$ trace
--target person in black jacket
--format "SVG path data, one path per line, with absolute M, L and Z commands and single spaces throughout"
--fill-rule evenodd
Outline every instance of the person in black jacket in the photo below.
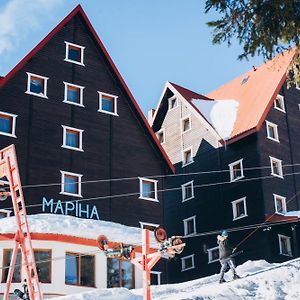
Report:
M 221 266 L 219 283 L 227 282 L 224 279 L 224 275 L 227 268 L 227 266 L 229 266 L 233 273 L 233 279 L 236 279 L 241 278 L 237 274 L 236 272 L 234 263 L 231 257 L 232 253 L 236 250 L 230 247 L 228 243 L 228 234 L 226 230 L 223 230 L 221 234 L 217 236 L 217 242 L 219 246 L 219 258 Z

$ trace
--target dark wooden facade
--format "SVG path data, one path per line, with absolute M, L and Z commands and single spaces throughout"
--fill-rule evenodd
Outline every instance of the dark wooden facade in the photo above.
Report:
M 259 131 L 230 144 L 216 149 L 203 140 L 195 157 L 193 163 L 183 168 L 181 162 L 175 165 L 177 174 L 193 174 L 165 180 L 167 187 L 176 189 L 165 194 L 165 213 L 167 229 L 173 234 L 184 234 L 183 220 L 196 215 L 196 232 L 205 235 L 186 238 L 187 246 L 180 257 L 194 255 L 194 268 L 182 272 L 181 258 L 168 263 L 168 281 L 173 283 L 186 281 L 219 272 L 220 266 L 218 261 L 208 263 L 208 256 L 207 249 L 217 247 L 216 237 L 222 229 L 229 229 L 256 224 L 264 223 L 267 215 L 275 214 L 275 209 L 273 193 L 286 197 L 287 211 L 299 211 L 300 201 L 299 195 L 295 196 L 300 190 L 300 179 L 299 175 L 300 167 L 300 141 L 299 137 L 300 119 L 299 105 L 300 90 L 295 88 L 287 89 L 284 85 L 279 93 L 284 96 L 286 113 L 279 111 L 272 106 L 265 119 L 278 125 L 279 143 L 267 138 L 266 126 L 265 122 Z M 233 247 L 243 241 L 239 248 L 245 252 L 235 258 L 238 264 L 250 259 L 264 259 L 270 262 L 279 262 L 299 256 L 300 234 L 299 225 L 295 222 L 278 225 L 267 228 L 265 223 L 260 229 L 253 228 L 229 233 L 230 242 Z M 244 178 L 235 182 L 230 183 L 229 164 L 243 158 Z M 246 197 L 247 212 L 248 216 L 237 220 L 233 220 L 232 201 Z M 292 256 L 280 255 L 279 248 L 278 234 L 291 237 Z M 270 160 L 269 155 L 282 160 L 284 179 L 278 178 L 271 175 Z M 194 179 L 194 199 L 182 202 L 181 185 Z M 153 127 L 156 133 L 161 127 L 167 110 L 163 103 L 157 115 Z M 170 97 L 169 89 L 166 93 L 166 99 Z M 208 173 L 214 170 L 218 172 Z M 259 167 L 255 169 L 248 168 Z

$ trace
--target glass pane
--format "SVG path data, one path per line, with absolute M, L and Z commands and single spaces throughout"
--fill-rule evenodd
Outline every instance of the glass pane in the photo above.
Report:
M 66 130 L 66 145 L 70 147 L 79 148 L 79 133 L 71 130 Z
M 80 103 L 80 89 L 78 88 L 74 88 L 68 87 L 67 90 L 67 101 L 75 103 Z
M 73 284 L 78 285 L 78 262 L 79 258 L 74 254 L 66 254 L 65 267 L 65 282 L 68 284 Z
M 84 286 L 93 287 L 95 286 L 95 275 L 94 271 L 95 265 L 95 260 L 94 256 L 91 256 L 87 255 L 85 256 L 81 256 L 81 264 L 80 268 L 81 270 L 80 285 Z
M 159 275 L 155 273 L 151 273 L 150 275 L 151 279 L 151 285 L 158 285 L 158 277 Z
M 242 176 L 241 171 L 241 165 L 239 164 L 235 165 L 233 167 L 233 173 L 234 179 Z
M 105 96 L 102 96 L 102 107 L 101 109 L 108 112 L 114 112 L 114 100 L 115 99 L 111 98 Z
M 78 185 L 77 181 L 80 179 L 76 178 L 78 177 L 67 175 L 64 176 L 65 182 L 64 187 L 64 191 L 69 193 L 78 194 Z
M 236 205 L 237 218 L 238 217 L 244 215 L 245 215 L 245 213 L 244 202 L 242 201 L 243 202 L 238 202 Z
M 185 163 L 187 163 L 191 162 L 191 151 L 186 151 L 185 154 Z
M 154 183 L 150 182 L 146 182 L 144 181 L 142 185 L 142 196 L 146 198 L 153 198 L 154 200 Z
M 8 133 L 12 133 L 12 117 L 4 115 L 0 115 L 0 131 L 3 132 Z
M 124 287 L 130 289 L 134 288 L 133 271 L 133 266 L 130 261 L 121 260 L 122 272 L 122 287 Z
M 116 287 L 120 287 L 120 272 L 119 259 L 113 258 L 108 258 L 107 261 L 107 287 L 110 288 Z
M 68 53 L 68 59 L 79 62 L 81 62 L 81 49 L 73 46 L 69 46 Z
M 280 198 L 276 198 L 276 200 L 277 212 L 278 212 L 282 213 L 283 211 L 283 204 L 281 199 Z
M 183 127 L 184 131 L 187 131 L 190 127 L 189 119 L 185 119 L 187 120 L 184 120 L 184 129 Z
M 184 199 L 188 199 L 192 197 L 192 185 L 190 184 L 186 186 L 185 187 Z
M 32 76 L 31 75 L 30 84 L 30 92 L 38 94 L 44 94 L 44 80 L 40 78 Z
M 187 234 L 193 234 L 194 232 L 194 219 L 187 221 Z
M 11 259 L 12 255 L 12 251 L 11 249 L 9 250 L 4 249 L 3 252 L 3 266 L 5 269 L 3 270 L 2 277 L 2 282 L 6 282 L 9 270 L 9 268 L 5 268 L 10 266 Z M 22 251 L 18 250 L 16 261 L 16 265 L 15 266 L 13 275 L 12 282 L 21 282 L 21 262 L 22 264 L 21 256 L 21 252 Z
M 194 265 L 193 264 L 191 256 L 190 258 L 184 259 L 184 269 L 190 268 Z
M 39 281 L 43 283 L 50 283 L 51 281 L 51 251 L 49 250 L 34 250 L 34 254 L 35 258 Z

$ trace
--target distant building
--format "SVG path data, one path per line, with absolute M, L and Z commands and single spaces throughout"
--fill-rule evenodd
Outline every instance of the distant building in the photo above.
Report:
M 185 175 L 166 179 L 166 185 L 171 191 L 165 194 L 165 211 L 166 225 L 171 234 L 181 234 L 186 237 L 187 246 L 180 259 L 169 264 L 169 282 L 180 282 L 219 272 L 218 251 L 216 236 L 221 229 L 235 230 L 229 235 L 232 246 L 245 251 L 235 258 L 238 263 L 250 259 L 265 259 L 271 262 L 280 262 L 299 255 L 300 231 L 298 224 L 300 201 L 300 151 L 300 90 L 296 87 L 287 88 L 285 82 L 287 69 L 295 53 L 291 50 L 233 80 L 206 96 L 194 92 L 170 82 L 166 84 L 151 123 L 154 131 L 175 167 L 177 175 Z M 255 226 L 266 222 L 260 229 Z
M 173 173 L 173 167 L 140 109 L 84 12 L 79 5 L 61 22 L 21 61 L 4 77 L 0 78 L 0 147 L 3 148 L 11 144 L 16 144 L 19 167 L 28 214 L 45 213 L 69 215 L 87 219 L 104 220 L 131 226 L 152 228 L 163 223 L 163 195 L 160 191 L 164 189 L 163 175 Z M 3 200 L 0 204 L 0 214 L 1 218 L 12 215 L 11 202 Z M 0 247 L 0 257 L 8 258 L 11 245 Z M 61 290 L 57 288 L 56 293 L 71 293 L 72 287 Z M 6 282 L 6 276 L 1 269 L 1 283 Z M 72 252 L 72 246 L 64 248 L 67 252 Z M 45 247 L 50 247 L 48 242 Z

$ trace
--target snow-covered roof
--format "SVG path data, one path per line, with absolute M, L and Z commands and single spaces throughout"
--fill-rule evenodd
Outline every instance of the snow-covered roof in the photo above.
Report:
M 88 219 L 83 219 L 70 216 L 50 214 L 27 215 L 30 232 L 33 233 L 59 234 L 95 240 L 99 235 L 105 235 L 110 242 L 121 242 L 127 244 L 138 245 L 142 245 L 142 229 L 140 228 L 126 226 L 118 223 Z M 14 217 L 0 219 L 0 234 L 15 233 L 17 229 Z M 151 246 L 154 242 L 154 237 L 151 241 Z
M 192 102 L 196 107 L 199 111 L 215 129 L 220 136 L 223 140 L 227 140 L 230 136 L 233 130 L 236 121 L 239 104 L 239 102 L 235 100 L 231 99 L 225 100 L 216 100 L 210 101 L 199 99 L 192 99 Z

